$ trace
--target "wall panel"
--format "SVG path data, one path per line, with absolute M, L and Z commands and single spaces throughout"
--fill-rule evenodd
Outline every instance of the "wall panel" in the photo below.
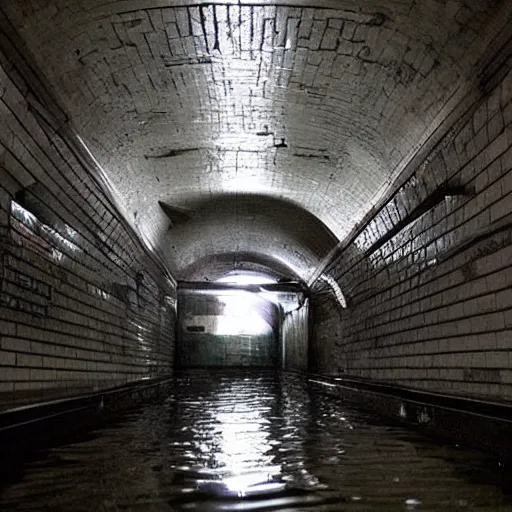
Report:
M 24 80 L 16 66 L 2 55 L 0 61 L 0 270 L 0 407 L 104 388 L 143 378 L 157 377 L 170 373 L 173 362 L 175 288 L 172 279 L 142 244 L 123 218 L 92 168 L 85 165 L 67 131 L 60 132 L 47 120 L 53 116 Z
M 313 351 L 321 364 L 316 367 L 323 372 L 453 393 L 502 399 L 512 399 L 512 101 L 512 73 L 509 72 L 471 111 L 465 113 L 411 177 L 330 264 L 324 273 L 332 277 L 345 295 L 348 307 L 343 309 L 324 279 L 315 284 L 314 308 Z M 429 203 L 420 216 L 409 222 L 413 213 Z M 441 194 L 436 203 L 428 200 Z

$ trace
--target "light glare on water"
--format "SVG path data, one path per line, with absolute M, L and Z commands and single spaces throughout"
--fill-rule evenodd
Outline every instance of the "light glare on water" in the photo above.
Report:
M 1 488 L 0 509 L 31 511 L 177 511 L 181 510 L 218 511 L 252 510 L 377 512 L 418 511 L 512 511 L 503 468 L 481 453 L 434 442 L 404 428 L 389 425 L 343 402 L 311 390 L 307 380 L 296 375 L 266 371 L 210 371 L 182 371 L 174 378 L 168 397 L 159 404 L 149 404 L 124 416 L 122 420 L 87 435 L 77 442 L 49 450 L 34 461 L 26 461 L 22 478 Z

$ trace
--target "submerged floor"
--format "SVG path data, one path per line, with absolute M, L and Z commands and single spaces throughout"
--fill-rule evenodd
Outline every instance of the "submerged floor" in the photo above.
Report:
M 307 379 L 291 374 L 257 371 L 208 372 L 190 371 L 176 375 L 168 397 L 161 404 L 150 404 L 128 414 L 117 423 L 88 434 L 78 442 L 46 451 L 35 460 L 25 463 L 23 476 L 0 489 L 0 508 L 10 510 L 62 510 L 85 511 L 264 510 L 380 511 L 429 510 L 512 511 L 512 497 L 504 492 L 508 487 L 503 470 L 496 462 L 477 452 L 436 443 L 404 428 L 386 424 L 342 402 L 311 391 Z M 240 501 L 242 495 L 252 499 Z

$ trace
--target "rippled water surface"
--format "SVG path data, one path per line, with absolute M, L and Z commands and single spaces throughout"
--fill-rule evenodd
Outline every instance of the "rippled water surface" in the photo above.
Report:
M 347 404 L 310 390 L 307 379 L 292 375 L 269 372 L 208 372 L 190 371 L 176 376 L 168 396 L 162 403 L 148 405 L 123 417 L 121 421 L 87 435 L 79 442 L 50 450 L 34 461 L 26 462 L 23 478 L 2 489 L 0 508 L 9 510 L 44 511 L 50 510 L 93 511 L 255 510 L 374 511 L 444 510 L 449 511 L 512 511 L 502 471 L 497 463 L 476 452 L 436 443 L 413 432 L 381 422 Z

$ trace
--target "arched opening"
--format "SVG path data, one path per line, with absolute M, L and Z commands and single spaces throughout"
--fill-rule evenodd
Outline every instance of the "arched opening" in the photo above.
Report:
M 178 315 L 176 361 L 177 367 L 202 367 L 207 366 L 224 367 L 306 368 L 307 364 L 307 331 L 308 305 L 307 292 L 301 283 L 288 280 L 284 282 L 261 272 L 237 271 L 226 274 L 215 282 L 180 282 L 178 289 Z

